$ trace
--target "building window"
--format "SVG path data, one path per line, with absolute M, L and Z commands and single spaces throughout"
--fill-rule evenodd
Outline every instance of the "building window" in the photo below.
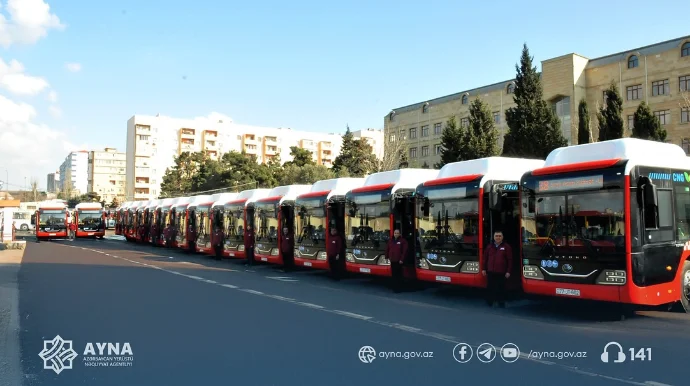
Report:
M 428 111 L 429 105 L 428 103 L 425 103 L 422 108 L 422 112 L 425 113 L 429 112 Z
M 685 57 L 690 56 L 690 42 L 687 42 L 683 44 L 681 51 L 681 57 Z
M 461 127 L 468 127 L 469 125 L 469 119 L 467 118 L 462 118 L 461 121 Z
M 493 113 L 494 123 L 496 124 L 500 124 L 501 122 L 500 112 L 495 112 Z
M 406 138 L 406 134 L 405 129 L 400 129 L 399 138 L 399 140 L 405 140 Z
M 409 131 L 409 138 L 412 139 L 416 139 L 417 137 L 417 128 L 411 128 Z
M 683 76 L 679 77 L 679 90 L 682 91 L 690 91 L 690 75 L 685 75 L 687 76 Z
M 685 108 L 681 108 L 681 123 L 686 123 L 690 122 L 690 108 L 688 107 L 683 107 Z
M 507 92 L 507 94 L 513 94 L 515 90 L 515 85 L 511 83 L 511 84 L 508 85 L 506 90 Z
M 641 98 L 642 94 L 642 85 L 635 85 L 631 86 L 627 86 L 627 100 L 637 100 Z
M 670 94 L 670 84 L 668 79 L 664 80 L 652 82 L 653 96 L 666 95 Z
M 149 140 L 149 137 L 151 136 L 147 135 L 139 135 L 139 140 Z
M 391 134 L 389 137 L 389 142 L 394 142 L 395 140 L 395 134 Z
M 468 104 L 468 95 L 466 94 L 462 96 L 462 104 L 464 105 Z
M 409 149 L 409 154 L 410 158 L 417 158 L 417 148 L 415 147 Z
M 442 131 L 442 124 L 440 123 L 435 123 L 434 126 L 434 135 L 441 135 Z
M 629 130 L 633 130 L 634 128 L 634 115 L 629 115 L 627 116 L 628 128 Z
M 442 148 L 441 144 L 436 144 L 435 147 L 435 155 L 440 155 L 441 153 Z
M 639 66 L 639 61 L 637 56 L 635 55 L 633 55 L 629 57 L 628 62 L 628 69 L 630 69 L 635 68 Z
M 428 125 L 424 125 L 426 126 L 422 126 L 421 131 L 421 136 L 424 137 L 428 137 L 429 135 L 429 129 Z
M 427 157 L 429 154 L 429 146 L 423 146 L 421 149 L 421 156 L 423 157 Z
M 394 121 L 395 113 L 396 112 L 391 112 L 389 115 L 389 121 Z
M 653 113 L 659 120 L 662 126 L 663 125 L 670 124 L 671 122 L 671 114 L 670 110 L 664 110 L 660 111 L 656 111 Z
M 686 153 L 686 154 L 690 154 L 690 139 L 688 138 L 683 138 L 681 142 L 681 146 Z

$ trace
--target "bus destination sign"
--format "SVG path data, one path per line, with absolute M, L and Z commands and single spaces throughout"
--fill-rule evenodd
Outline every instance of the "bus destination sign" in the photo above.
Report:
M 554 192 L 580 190 L 599 189 L 604 187 L 603 175 L 594 175 L 596 176 L 591 176 L 572 178 L 559 179 L 539 181 L 538 192 Z

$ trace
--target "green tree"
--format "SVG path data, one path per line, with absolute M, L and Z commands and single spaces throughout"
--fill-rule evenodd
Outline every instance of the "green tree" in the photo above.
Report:
M 401 169 L 405 168 L 409 168 L 409 162 L 407 154 L 408 153 L 404 150 L 400 150 L 398 154 L 399 161 L 398 168 Z
M 362 177 L 378 169 L 378 162 L 371 146 L 366 140 L 359 140 L 355 139 L 348 126 L 343 137 L 340 154 L 335 159 L 333 163 L 333 171 L 337 174 L 346 169 L 350 177 Z
M 622 116 L 622 109 L 623 101 L 614 82 L 612 81 L 609 87 L 605 92 L 606 98 L 606 103 L 600 109 L 597 116 L 599 125 L 599 141 L 603 141 L 623 138 L 624 134 L 624 122 Z
M 194 192 L 200 192 L 218 189 L 224 187 L 224 182 L 222 178 L 222 167 L 220 162 L 213 159 L 205 153 L 201 152 L 192 154 L 192 158 L 198 169 L 192 178 L 191 191 Z
M 263 174 L 259 176 L 259 166 L 256 161 L 256 157 L 234 151 L 223 154 L 220 161 L 222 187 L 232 187 L 234 190 L 239 191 L 257 187 L 259 178 L 270 179 L 271 175 Z
M 488 104 L 477 97 L 470 105 L 469 110 L 469 126 L 462 131 L 461 153 L 458 159 L 460 161 L 496 156 L 500 154 L 498 146 L 498 133 L 495 127 L 495 123 L 492 112 Z
M 183 152 L 174 159 L 174 164 L 172 168 L 167 168 L 162 180 L 160 198 L 179 197 L 185 193 L 194 192 L 194 183 L 199 184 L 199 179 L 195 179 L 199 166 L 199 160 L 203 159 L 202 155 L 198 153 Z
M 662 142 L 666 141 L 667 135 L 666 130 L 662 128 L 659 119 L 655 116 L 653 114 L 648 105 L 643 101 L 642 101 L 634 114 L 634 123 L 631 137 Z
M 320 180 L 323 180 L 335 178 L 335 173 L 328 167 L 321 165 L 310 164 L 301 167 L 294 165 L 289 165 L 285 166 L 283 172 L 279 181 L 279 185 L 306 184 L 312 184 Z
M 310 150 L 301 148 L 297 146 L 290 146 L 290 154 L 294 159 L 285 163 L 285 165 L 294 165 L 300 167 L 308 165 L 316 165 L 316 164 L 313 158 L 313 154 Z
M 590 119 L 589 112 L 586 100 L 584 98 L 580 100 L 578 107 L 578 144 L 586 144 L 590 142 L 591 135 L 590 128 Z
M 421 167 L 421 168 L 426 169 L 430 169 L 430 165 L 425 161 Z
M 515 83 L 514 100 L 517 105 L 506 110 L 506 120 L 509 130 L 504 138 L 503 155 L 510 156 L 545 159 L 551 151 L 557 148 L 567 146 L 567 140 L 562 134 L 560 129 L 561 121 L 543 98 L 543 91 L 540 76 L 533 64 L 533 59 L 530 55 L 526 43 L 523 47 L 520 64 L 515 66 L 517 73 Z
M 441 144 L 441 154 L 440 161 L 434 165 L 438 169 L 449 163 L 457 162 L 461 156 L 461 151 L 463 151 L 463 145 L 462 141 L 463 137 L 463 130 L 459 126 L 455 117 L 456 116 L 451 116 L 446 123 L 442 131 Z
M 120 203 L 116 196 L 111 202 L 109 206 L 112 208 L 116 208 L 119 207 Z

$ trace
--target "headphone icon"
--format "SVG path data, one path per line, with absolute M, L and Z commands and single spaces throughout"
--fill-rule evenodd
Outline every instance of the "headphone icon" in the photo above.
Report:
M 609 355 L 607 351 L 610 346 L 615 346 L 618 348 L 618 352 L 617 359 L 612 360 L 615 363 L 620 363 L 625 362 L 626 358 L 626 356 L 622 347 L 619 343 L 615 342 L 610 342 L 604 347 L 604 351 L 601 355 L 601 359 L 603 363 L 609 363 Z

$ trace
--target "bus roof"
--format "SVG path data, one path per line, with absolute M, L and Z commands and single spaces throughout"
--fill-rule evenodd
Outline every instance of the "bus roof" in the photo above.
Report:
M 131 202 L 129 201 L 127 201 L 123 203 L 115 210 L 121 210 L 126 209 L 130 204 L 131 206 Z
M 209 202 L 212 202 L 212 195 L 198 195 L 196 196 L 192 196 L 188 207 L 191 208 L 195 207 L 201 204 Z
M 240 193 L 220 193 L 216 198 L 214 194 L 214 201 L 212 207 L 220 206 L 224 206 L 227 202 L 232 200 L 236 198 L 239 194 Z
M 147 202 L 146 209 L 154 209 L 163 201 L 159 199 L 155 199 L 157 200 L 150 200 Z
M 246 190 L 239 193 L 235 198 L 230 200 L 225 203 L 225 205 L 232 204 L 244 204 L 245 206 L 263 198 L 268 197 L 271 189 L 260 188 L 262 189 L 256 189 Z
M 191 201 L 192 197 L 179 197 L 175 203 L 174 205 L 177 207 L 178 206 L 185 206 L 189 205 L 190 201 Z
M 611 165 L 617 160 L 628 160 L 625 171 L 627 175 L 633 167 L 638 165 L 645 166 L 690 169 L 690 161 L 682 148 L 674 144 L 631 138 L 623 138 L 614 140 L 593 143 L 559 148 L 554 150 L 548 155 L 543 169 L 536 170 L 534 174 L 552 174 L 563 168 L 556 168 L 566 165 L 582 164 L 577 169 L 583 169 L 592 168 L 592 163 L 610 161 Z
M 67 209 L 67 204 L 60 201 L 43 201 L 38 204 L 38 208 L 41 209 Z
M 75 206 L 75 209 L 79 210 L 82 209 L 103 209 L 102 205 L 99 203 L 93 203 L 83 202 L 85 203 L 80 203 Z
M 256 201 L 266 201 L 274 199 L 278 199 L 280 205 L 287 200 L 294 200 L 300 195 L 306 193 L 311 189 L 311 185 L 288 185 L 284 186 L 281 186 L 274 188 L 268 193 L 268 196 Z
M 156 207 L 156 209 L 163 207 L 167 207 L 171 206 L 173 202 L 176 199 L 172 198 L 171 198 L 160 199 Z
M 404 169 L 381 172 L 369 175 L 366 179 L 364 185 L 351 191 L 354 193 L 370 191 L 374 191 L 386 188 L 391 188 L 392 193 L 400 189 L 416 189 L 418 185 L 430 180 L 434 179 L 438 176 L 439 170 L 429 169 L 409 169 Z
M 325 195 L 327 199 L 333 197 L 333 196 L 344 195 L 349 191 L 363 186 L 365 182 L 365 178 L 351 178 L 338 178 L 318 181 L 312 185 L 310 192 L 299 195 L 297 198 L 306 198 Z
M 486 181 L 493 180 L 519 181 L 525 173 L 544 166 L 545 161 L 532 159 L 501 157 L 488 157 L 478 159 L 456 162 L 444 165 L 438 174 L 437 178 L 424 182 L 423 186 L 451 184 L 449 183 L 472 181 L 481 177 L 480 185 L 483 185 Z

